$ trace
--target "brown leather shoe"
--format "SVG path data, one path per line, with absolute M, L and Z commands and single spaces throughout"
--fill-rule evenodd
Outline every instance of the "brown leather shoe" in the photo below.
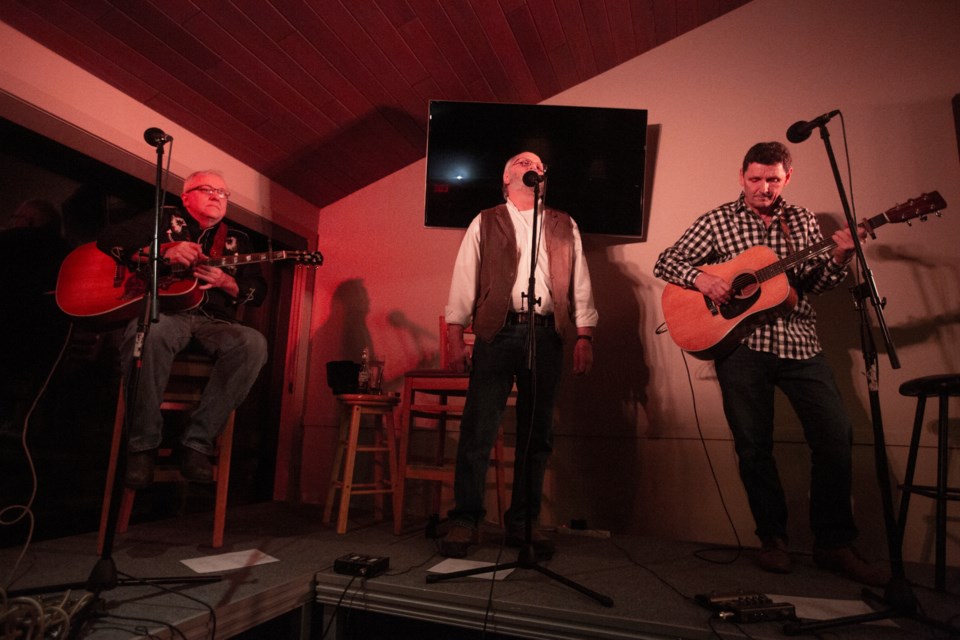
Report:
M 531 532 L 531 544 L 538 559 L 550 559 L 553 555 L 555 551 L 555 544 L 553 540 L 549 538 L 536 528 L 533 528 Z M 505 537 L 505 544 L 510 547 L 521 548 L 526 544 L 525 528 L 510 528 Z
M 756 559 L 758 566 L 764 570 L 773 573 L 786 574 L 792 572 L 792 565 L 790 556 L 788 552 L 786 543 L 782 538 L 762 538 L 762 545 Z
M 124 484 L 127 488 L 134 489 L 141 489 L 150 485 L 153 481 L 154 469 L 157 451 L 153 449 L 148 451 L 130 452 L 127 454 L 125 471 L 124 476 Z
M 890 572 L 881 564 L 868 562 L 861 557 L 854 547 L 850 546 L 836 548 L 815 548 L 813 556 L 814 562 L 817 566 L 840 574 L 854 581 L 871 586 L 884 586 L 890 579 Z
M 445 537 L 441 540 L 440 547 L 440 554 L 446 557 L 457 558 L 461 558 L 466 557 L 471 546 L 479 544 L 479 529 L 462 523 L 453 523 Z
M 209 457 L 205 454 L 189 447 L 183 447 L 181 454 L 181 474 L 188 480 L 201 483 L 208 483 L 212 482 L 214 478 L 213 471 L 213 466 L 210 461 Z

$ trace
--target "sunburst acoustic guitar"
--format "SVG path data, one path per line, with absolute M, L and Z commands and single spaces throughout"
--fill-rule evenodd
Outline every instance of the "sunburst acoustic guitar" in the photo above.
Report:
M 73 318 L 107 324 L 130 319 L 137 316 L 142 308 L 140 304 L 147 294 L 147 281 L 142 271 L 132 270 L 98 249 L 94 243 L 86 243 L 76 248 L 64 259 L 59 272 L 55 292 L 56 302 L 62 311 Z M 161 309 L 172 312 L 190 309 L 200 304 L 204 293 L 189 269 L 181 270 L 169 268 L 159 275 L 157 286 Z M 318 252 L 292 251 L 275 251 L 261 253 L 239 254 L 207 259 L 204 264 L 213 267 L 233 266 L 245 264 L 291 260 L 303 265 L 320 266 L 324 257 Z

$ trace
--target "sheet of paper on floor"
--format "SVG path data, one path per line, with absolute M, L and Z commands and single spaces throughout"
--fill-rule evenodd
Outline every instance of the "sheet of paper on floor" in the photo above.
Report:
M 256 549 L 246 550 L 215 555 L 184 559 L 180 561 L 191 569 L 198 573 L 206 573 L 233 570 L 256 565 L 280 561 Z

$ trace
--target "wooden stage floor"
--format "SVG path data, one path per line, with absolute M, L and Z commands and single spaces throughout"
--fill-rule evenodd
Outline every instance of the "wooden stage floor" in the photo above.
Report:
M 802 616 L 809 605 L 863 603 L 860 585 L 815 568 L 809 555 L 795 553 L 795 572 L 781 576 L 764 573 L 753 564 L 754 549 L 705 551 L 707 545 L 634 536 L 602 538 L 557 533 L 557 555 L 540 566 L 614 600 L 611 608 L 533 569 L 519 569 L 498 582 L 469 577 L 427 584 L 427 570 L 441 561 L 435 540 L 425 537 L 423 529 L 396 537 L 387 523 L 354 522 L 344 536 L 321 524 L 321 510 L 311 506 L 266 503 L 233 508 L 228 513 L 225 547 L 216 551 L 208 547 L 212 515 L 198 514 L 135 526 L 117 538 L 112 557 L 119 572 L 136 577 L 196 576 L 181 560 L 256 549 L 278 561 L 224 571 L 220 581 L 190 585 L 122 585 L 101 593 L 103 615 L 89 622 L 81 637 L 108 640 L 142 637 L 210 639 L 215 612 L 216 638 L 318 638 L 329 623 L 328 638 L 480 638 L 486 624 L 485 638 L 783 638 L 783 621 L 736 623 L 711 618 L 711 612 L 695 603 L 694 595 L 715 592 L 759 592 L 796 605 Z M 27 550 L 8 589 L 28 593 L 49 586 L 86 582 L 97 560 L 95 533 L 35 543 Z M 933 591 L 933 567 L 908 564 L 907 573 L 922 611 L 932 620 L 960 625 L 960 570 L 950 569 L 946 594 Z M 821 632 L 825 638 L 894 640 L 949 637 L 931 626 L 900 616 L 883 625 L 862 623 Z M 387 573 L 361 581 L 333 572 L 334 560 L 348 554 L 390 557 Z M 0 574 L 6 579 L 22 549 L 0 549 Z M 500 549 L 493 542 L 478 549 L 469 559 L 496 562 Z M 516 550 L 503 549 L 500 562 L 516 560 Z M 268 623 L 294 615 L 296 619 L 282 627 Z M 339 601 L 342 613 L 331 619 Z

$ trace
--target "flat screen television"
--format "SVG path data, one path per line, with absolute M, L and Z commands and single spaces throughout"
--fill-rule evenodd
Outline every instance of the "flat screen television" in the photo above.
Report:
M 647 117 L 647 110 L 637 109 L 442 101 L 431 101 L 429 107 L 425 201 L 425 227 L 466 228 L 480 210 L 502 203 L 502 178 L 505 162 L 520 151 L 533 151 L 546 163 L 545 200 L 548 206 L 566 211 L 575 219 L 582 233 L 642 237 Z

